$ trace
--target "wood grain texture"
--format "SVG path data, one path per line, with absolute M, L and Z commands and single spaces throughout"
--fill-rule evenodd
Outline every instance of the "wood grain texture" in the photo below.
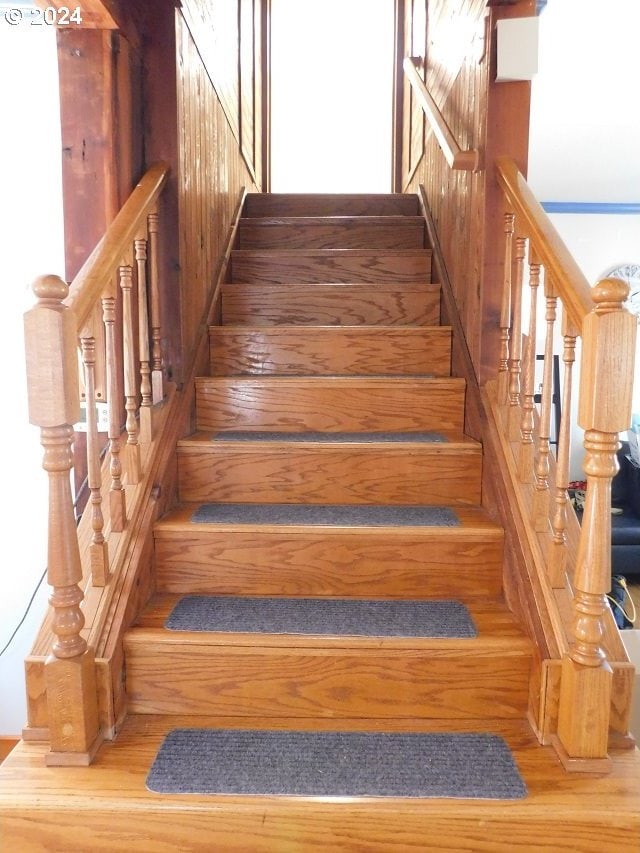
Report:
M 428 249 L 415 250 L 325 249 L 305 250 L 235 250 L 232 254 L 229 280 L 234 282 L 295 283 L 344 283 L 367 282 L 371 284 L 391 281 L 429 283 L 431 271 L 431 253 Z
M 296 378 L 292 377 L 238 378 L 204 377 L 196 380 L 197 428 L 201 430 L 223 430 L 228 429 L 302 431 L 309 430 L 332 431 L 395 431 L 444 430 L 461 435 L 464 403 L 464 381 L 456 379 L 356 378 Z
M 199 439 L 188 439 L 181 442 L 178 451 L 178 463 L 180 498 L 185 501 L 274 502 L 293 503 L 430 504 L 455 506 L 480 503 L 481 447 L 472 443 L 424 444 L 361 443 L 351 443 L 221 442 L 212 442 L 206 434 Z
M 318 284 L 308 285 L 291 283 L 286 285 L 240 284 L 224 284 L 222 291 L 222 319 L 225 324 L 253 324 L 356 325 L 433 325 L 439 322 L 440 287 L 436 284 L 415 284 L 377 283 L 374 288 L 367 284 Z
M 347 249 L 367 248 L 386 249 L 412 249 L 424 247 L 424 223 L 421 217 L 397 216 L 363 217 L 337 216 L 333 217 L 296 217 L 246 218 L 241 221 L 238 236 L 237 249 L 250 249 L 340 248 Z
M 298 328 L 294 326 L 268 327 L 210 327 L 210 375 L 256 374 L 303 375 L 380 374 L 449 376 L 451 357 L 451 329 L 446 327 L 428 328 L 371 327 L 347 328 L 332 327 Z
M 189 521 L 195 506 L 175 510 L 155 525 L 155 549 L 158 589 L 165 592 L 267 595 L 420 598 L 453 596 L 465 600 L 484 596 L 493 597 L 500 595 L 503 533 L 479 508 L 456 508 L 461 526 L 446 528 L 325 528 L 302 526 L 266 526 L 197 524 Z
M 137 713 L 202 714 L 233 716 L 293 716 L 318 718 L 323 716 L 385 718 L 417 717 L 441 719 L 518 717 L 524 713 L 528 697 L 529 647 L 525 638 L 512 635 L 504 639 L 480 636 L 470 640 L 414 640 L 397 648 L 370 641 L 368 646 L 343 637 L 332 642 L 322 639 L 297 645 L 297 637 L 290 637 L 287 645 L 278 643 L 271 646 L 268 635 L 245 636 L 241 645 L 229 634 L 218 643 L 212 634 L 172 632 L 159 628 L 133 628 L 126 638 L 127 690 L 130 711 Z
M 253 187 L 253 180 L 239 150 L 237 139 L 218 98 L 183 16 L 177 15 L 177 32 L 178 114 L 180 155 L 179 176 L 180 257 L 182 298 L 180 306 L 183 346 L 189 353 L 197 336 L 198 328 L 210 291 L 211 283 L 215 280 L 242 187 Z M 186 9 L 194 20 L 197 14 L 208 15 L 205 3 L 191 0 Z M 229 102 L 237 103 L 237 88 L 227 92 Z M 218 66 L 226 61 L 228 50 L 217 59 Z
M 564 774 L 551 749 L 539 746 L 526 723 L 518 720 L 483 720 L 481 729 L 504 737 L 529 790 L 526 798 L 512 801 L 433 799 L 364 799 L 332 801 L 322 799 L 170 795 L 151 793 L 144 784 L 150 765 L 166 734 L 175 727 L 207 727 L 213 725 L 235 728 L 418 731 L 478 731 L 479 721 L 297 719 L 222 718 L 133 715 L 128 718 L 117 741 L 103 745 L 94 768 L 57 769 L 55 774 L 43 767 L 44 744 L 21 744 L 0 770 L 0 811 L 2 815 L 3 845 L 8 853 L 59 851 L 86 853 L 89 836 L 92 852 L 105 853 L 123 849 L 136 853 L 172 853 L 178 849 L 209 853 L 212 848 L 231 853 L 277 853 L 281 851 L 355 853 L 424 853 L 426 838 L 432 851 L 495 853 L 596 853 L 627 849 L 640 832 L 637 798 L 640 758 L 637 752 L 619 753 L 613 773 L 606 778 Z
M 271 193 L 267 194 L 249 193 L 245 202 L 244 217 L 341 216 L 414 216 L 418 214 L 417 198 L 413 195 L 404 193 L 392 194 L 303 194 Z

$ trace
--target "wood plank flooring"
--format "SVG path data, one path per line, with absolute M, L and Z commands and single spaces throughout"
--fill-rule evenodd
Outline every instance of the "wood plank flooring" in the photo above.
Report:
M 0 809 L 3 831 L 3 853 L 110 853 L 121 849 L 137 853 L 172 853 L 176 851 L 240 853 L 325 853 L 399 853 L 431 851 L 502 853 L 602 853 L 606 851 L 632 851 L 640 829 L 640 816 L 637 803 L 638 757 L 634 752 L 616 753 L 613 772 L 606 777 L 565 773 L 550 747 L 539 746 L 526 722 L 519 720 L 425 720 L 217 718 L 214 725 L 227 728 L 250 728 L 379 731 L 474 731 L 481 729 L 504 737 L 529 790 L 526 799 L 510 801 L 417 800 L 390 798 L 338 799 L 180 795 L 171 797 L 148 791 L 144 780 L 162 740 L 174 727 L 210 727 L 212 719 L 198 716 L 129 715 L 116 741 L 103 746 L 92 768 L 52 769 L 44 766 L 45 744 L 21 744 L 3 765 L 0 775 Z

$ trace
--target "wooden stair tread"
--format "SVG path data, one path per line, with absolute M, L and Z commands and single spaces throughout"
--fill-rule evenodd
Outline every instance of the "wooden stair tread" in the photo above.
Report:
M 427 540 L 439 538 L 455 539 L 461 535 L 480 541 L 491 540 L 501 542 L 503 538 L 502 528 L 490 519 L 485 510 L 477 506 L 463 506 L 453 508 L 460 521 L 459 526 L 451 527 L 425 526 L 421 527 L 373 527 L 331 526 L 330 533 L 348 535 L 359 532 L 365 532 L 373 536 L 396 536 L 400 539 L 409 532 Z M 169 512 L 154 525 L 154 534 L 156 539 L 171 538 L 187 533 L 207 533 L 215 530 L 238 531 L 245 531 L 248 526 L 235 524 L 215 524 L 203 522 L 191 522 L 191 516 L 201 503 L 184 503 Z M 313 529 L 305 525 L 254 525 L 276 531 L 303 532 Z
M 362 446 L 387 447 L 391 444 L 418 448 L 427 447 L 435 453 L 445 453 L 450 450 L 459 453 L 469 453 L 473 455 L 481 451 L 482 444 L 469 436 L 461 436 L 456 433 L 439 432 L 445 440 L 428 442 L 415 440 L 410 432 L 402 433 L 403 438 L 391 441 L 379 440 L 369 440 L 358 442 L 358 433 L 350 433 L 348 440 L 335 437 L 330 433 L 326 434 L 328 440 L 317 441 L 312 438 L 300 440 L 300 433 L 296 434 L 296 441 L 292 442 L 286 439 L 267 440 L 259 433 L 248 433 L 246 439 L 236 440 L 228 439 L 217 441 L 216 436 L 223 437 L 225 432 L 213 433 L 211 431 L 199 430 L 186 437 L 179 440 L 178 447 L 187 450 L 191 447 L 201 449 L 203 445 L 230 446 L 241 448 L 262 448 L 267 447 L 289 449 L 294 442 L 296 447 L 307 446 L 315 448 L 348 445 L 349 447 Z
M 154 530 L 158 590 L 179 593 L 193 592 L 220 594 L 409 598 L 450 597 L 467 601 L 471 598 L 496 597 L 501 593 L 504 531 L 479 507 L 460 506 L 454 509 L 461 523 L 456 527 L 324 527 L 304 525 L 235 525 L 195 523 L 189 519 L 199 504 L 187 504 L 173 510 L 156 523 Z
M 510 644 L 509 653 L 530 652 L 531 645 L 505 604 L 501 600 L 483 599 L 465 603 L 478 632 L 476 639 L 406 638 L 388 636 L 380 637 L 349 636 L 345 637 L 326 635 L 319 636 L 242 633 L 210 633 L 205 636 L 213 645 L 228 645 L 286 647 L 295 642 L 296 646 L 315 648 L 386 648 L 409 649 L 433 648 L 434 653 L 443 648 L 462 648 L 469 649 L 470 645 L 492 647 L 506 642 Z M 158 593 L 153 597 L 130 631 L 132 637 L 142 634 L 145 629 L 156 632 L 160 631 L 167 642 L 176 637 L 183 641 L 196 643 L 203 638 L 205 632 L 179 632 L 163 628 L 166 619 L 182 596 L 175 594 Z
M 425 244 L 425 229 L 423 217 L 417 216 L 331 216 L 311 217 L 248 217 L 240 220 L 236 247 L 242 249 L 277 248 L 352 248 L 403 249 L 423 248 Z
M 315 216 L 334 215 L 416 215 L 420 213 L 418 199 L 415 194 L 394 193 L 390 194 L 370 193 L 352 193 L 348 194 L 332 193 L 309 194 L 295 193 L 248 193 L 245 202 L 243 215 L 247 217 L 275 215 Z
M 604 777 L 564 772 L 551 747 L 540 747 L 525 721 L 500 719 L 463 720 L 269 719 L 189 716 L 129 715 L 116 741 L 102 745 L 93 767 L 56 768 L 55 772 L 44 766 L 45 743 L 20 743 L 0 769 L 0 805 L 5 833 L 16 841 L 13 850 L 28 850 L 34 821 L 46 838 L 65 837 L 67 851 L 85 850 L 89 832 L 92 851 L 128 850 L 139 853 L 153 849 L 229 850 L 265 853 L 283 849 L 353 853 L 357 850 L 424 851 L 426 837 L 432 850 L 456 851 L 471 849 L 509 853 L 518 848 L 536 853 L 559 850 L 599 853 L 603 850 L 626 850 L 640 831 L 637 793 L 640 776 L 640 752 L 616 753 L 612 774 Z M 146 775 L 165 736 L 175 728 L 204 728 L 208 727 L 319 730 L 451 732 L 483 731 L 504 737 L 528 789 L 526 798 L 509 801 L 436 799 L 360 798 L 333 801 L 309 798 L 157 794 L 146 789 Z M 87 832 L 77 834 L 78 824 Z

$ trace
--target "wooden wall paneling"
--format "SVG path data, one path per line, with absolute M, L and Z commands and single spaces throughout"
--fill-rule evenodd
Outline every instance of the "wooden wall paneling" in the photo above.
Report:
M 177 20 L 179 165 L 180 256 L 182 303 L 182 330 L 184 351 L 189 351 L 195 341 L 204 308 L 221 261 L 225 238 L 231 225 L 239 193 L 243 187 L 257 189 L 240 151 L 234 129 L 230 124 L 187 24 L 179 14 Z
M 236 140 L 240 140 L 239 109 L 240 98 L 239 75 L 239 0 L 182 0 L 182 16 L 190 31 L 212 83 L 215 88 Z
M 453 171 L 449 168 L 433 134 L 428 131 L 425 138 L 424 159 L 407 187 L 408 191 L 416 192 L 423 184 L 430 208 L 474 366 L 478 371 L 479 353 L 479 336 L 484 324 L 480 315 L 481 296 L 480 261 L 483 239 L 482 214 L 484 210 L 484 174 Z M 486 89 L 487 65 L 484 46 L 485 34 L 485 4 L 479 0 L 471 0 L 458 4 L 447 3 L 442 0 L 433 0 L 428 6 L 427 83 L 458 143 L 464 148 L 482 148 L 485 134 L 485 111 L 483 107 L 483 93 Z
M 256 54 L 256 37 L 255 0 L 240 0 L 240 40 L 239 63 L 240 87 L 240 128 L 242 152 L 246 163 L 255 179 L 257 159 L 255 97 L 256 70 L 255 66 Z
M 162 320 L 162 346 L 164 371 L 167 378 L 180 382 L 183 373 L 181 327 L 177 319 L 180 315 L 178 213 L 178 187 L 179 179 L 177 85 L 176 16 L 174 0 L 156 0 L 152 16 L 146 8 L 145 22 L 143 67 L 141 68 L 144 108 L 135 120 L 142 122 L 145 166 L 161 161 L 170 163 L 171 169 L 160 207 L 159 272 L 159 285 Z M 130 5 L 145 5 L 145 0 L 136 0 Z

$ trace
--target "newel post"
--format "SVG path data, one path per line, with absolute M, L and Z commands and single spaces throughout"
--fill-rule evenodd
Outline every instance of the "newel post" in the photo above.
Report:
M 558 724 L 559 754 L 568 769 L 606 771 L 609 760 L 607 755 L 612 683 L 612 672 L 601 645 L 603 635 L 607 593 L 611 582 L 611 481 L 617 470 L 618 433 L 629 427 L 631 415 L 636 326 L 636 319 L 622 307 L 629 288 L 618 279 L 605 279 L 597 284 L 592 294 L 596 307 L 584 320 L 582 332 L 583 345 L 580 381 L 579 424 L 585 431 L 585 457 L 584 468 L 587 478 L 587 491 L 574 579 L 574 636 L 570 651 L 563 660 Z
M 57 276 L 43 276 L 34 281 L 33 290 L 39 302 L 25 314 L 25 330 L 29 415 L 30 422 L 40 428 L 44 455 L 43 465 L 49 481 L 48 542 L 48 582 L 52 590 L 49 600 L 53 610 L 52 627 L 54 642 L 45 666 L 45 671 L 51 750 L 47 757 L 47 764 L 89 764 L 100 739 L 94 654 L 81 634 L 85 619 L 80 606 L 84 596 L 80 586 L 82 572 L 70 480 L 72 465 L 73 424 L 79 420 L 77 329 L 72 313 L 62 304 L 68 293 L 68 285 Z

